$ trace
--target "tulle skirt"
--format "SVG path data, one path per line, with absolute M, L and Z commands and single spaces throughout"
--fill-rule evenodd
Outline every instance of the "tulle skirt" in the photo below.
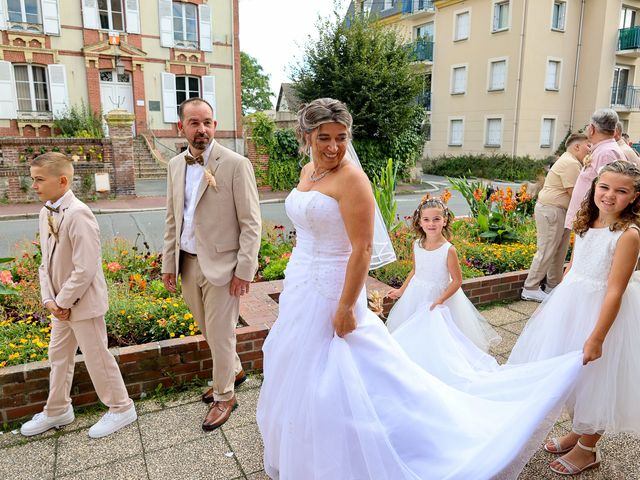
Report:
M 455 388 L 445 384 L 413 362 L 390 335 L 382 322 L 366 308 L 364 290 L 356 306 L 357 329 L 343 338 L 335 336 L 331 322 L 338 302 L 319 293 L 307 279 L 308 266 L 292 261 L 287 268 L 284 291 L 281 295 L 279 316 L 264 345 L 264 380 L 258 404 L 257 421 L 265 444 L 264 459 L 265 472 L 273 479 L 292 480 L 391 479 L 434 479 L 479 480 L 495 478 L 515 479 L 526 462 L 537 449 L 551 427 L 579 372 L 581 356 L 575 352 L 562 358 L 541 362 L 527 379 L 514 378 L 514 385 L 505 391 L 496 390 L 492 381 Z
M 573 431 L 583 434 L 629 432 L 640 434 L 640 410 L 637 403 L 640 398 L 640 279 L 637 272 L 628 285 L 622 299 L 620 310 L 604 342 L 602 357 L 590 363 L 583 369 L 574 393 L 568 400 L 567 407 L 573 418 Z M 508 363 L 515 364 L 552 357 L 573 350 L 581 350 L 597 321 L 606 291 L 606 283 L 579 279 L 570 272 L 536 311 L 524 329 L 510 356 Z
M 497 332 L 493 329 L 472 304 L 460 288 L 444 304 L 449 310 L 454 323 L 462 333 L 466 336 L 480 349 L 487 352 L 490 346 L 494 346 L 500 343 L 501 339 Z M 389 331 L 393 332 L 404 323 L 410 321 L 414 315 L 428 315 L 430 307 L 434 300 L 438 298 L 446 286 L 438 285 L 413 277 L 402 296 L 393 307 L 386 322 Z

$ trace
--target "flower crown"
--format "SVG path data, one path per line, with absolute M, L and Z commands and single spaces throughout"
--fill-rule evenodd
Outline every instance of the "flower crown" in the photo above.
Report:
M 451 197 L 451 192 L 448 190 L 446 188 L 440 197 L 431 197 L 430 192 L 423 196 L 415 212 L 418 213 L 425 207 L 428 206 L 436 207 L 442 209 L 445 216 L 448 216 L 449 212 L 447 205 L 448 201 Z

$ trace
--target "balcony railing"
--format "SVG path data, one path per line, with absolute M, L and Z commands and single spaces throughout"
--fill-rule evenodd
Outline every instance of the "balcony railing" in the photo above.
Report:
M 411 14 L 413 13 L 435 11 L 434 2 L 431 0 L 403 0 L 402 9 L 402 14 Z
M 433 58 L 434 42 L 423 38 L 420 38 L 409 44 L 408 43 L 408 48 L 410 48 L 412 56 L 412 60 L 417 62 L 421 62 L 425 61 L 432 62 Z
M 640 87 L 632 86 L 614 86 L 611 90 L 611 108 L 618 109 L 622 108 L 626 110 L 640 110 Z
M 416 102 L 420 105 L 424 107 L 427 111 L 431 111 L 431 92 L 424 92 L 416 98 Z
M 636 26 L 629 28 L 619 29 L 618 44 L 618 51 L 627 50 L 631 50 L 640 48 L 640 26 Z

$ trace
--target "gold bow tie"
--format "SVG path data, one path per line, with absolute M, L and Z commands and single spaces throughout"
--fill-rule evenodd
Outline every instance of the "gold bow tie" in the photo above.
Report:
M 202 155 L 195 157 L 189 154 L 185 154 L 185 160 L 188 166 L 189 165 L 193 165 L 196 163 L 201 164 L 199 165 L 204 165 L 204 160 Z
M 60 207 L 54 207 L 50 205 L 46 204 L 45 203 L 45 208 L 49 210 L 51 212 L 55 213 L 59 213 Z

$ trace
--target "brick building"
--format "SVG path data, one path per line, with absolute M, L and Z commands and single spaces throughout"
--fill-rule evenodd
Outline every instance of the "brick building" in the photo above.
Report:
M 238 0 L 0 0 L 0 136 L 46 137 L 51 135 L 54 117 L 63 114 L 70 106 L 85 103 L 95 111 L 105 113 L 117 108 L 128 110 L 135 115 L 135 134 L 151 133 L 169 148 L 180 142 L 177 130 L 177 105 L 188 97 L 201 96 L 213 104 L 218 122 L 217 139 L 234 150 L 242 150 Z

